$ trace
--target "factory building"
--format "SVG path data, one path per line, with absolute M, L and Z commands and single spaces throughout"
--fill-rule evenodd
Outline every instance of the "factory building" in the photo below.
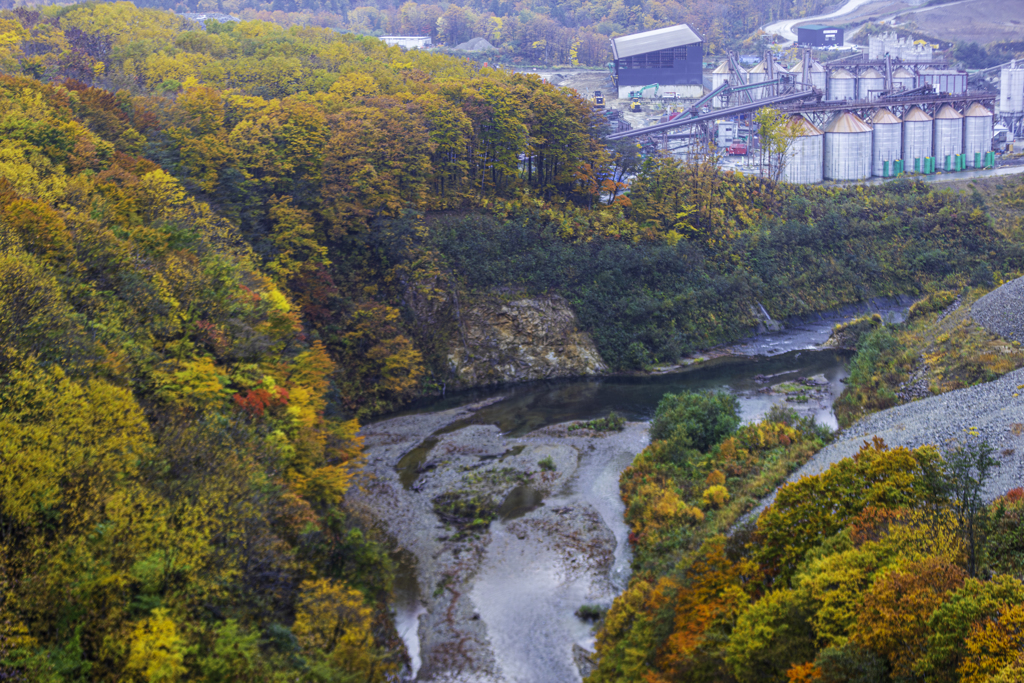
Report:
M 381 36 L 380 40 L 390 46 L 398 46 L 407 49 L 422 49 L 431 47 L 432 39 L 428 36 Z
M 869 37 L 869 60 L 880 60 L 889 57 L 907 62 L 930 62 L 933 58 L 933 46 L 920 42 L 915 43 L 912 38 L 899 38 L 896 33 L 887 33 Z
M 841 46 L 844 44 L 844 30 L 841 28 L 816 24 L 811 24 L 803 26 L 797 27 L 798 44 L 802 46 L 824 47 Z
M 649 85 L 658 84 L 660 94 L 674 92 L 677 98 L 696 99 L 703 95 L 703 37 L 687 25 L 678 25 L 611 39 L 614 62 L 615 81 L 620 99 L 629 98 L 631 93 Z M 654 95 L 653 90 L 646 92 Z

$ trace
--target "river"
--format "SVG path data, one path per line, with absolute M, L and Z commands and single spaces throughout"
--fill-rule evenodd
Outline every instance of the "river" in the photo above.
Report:
M 630 554 L 618 485 L 619 474 L 647 443 L 646 426 L 663 394 L 689 390 L 723 390 L 736 394 L 744 421 L 758 420 L 781 397 L 765 393 L 769 385 L 800 377 L 823 376 L 825 383 L 815 399 L 796 408 L 835 428 L 831 405 L 842 389 L 850 351 L 817 348 L 826 340 L 833 324 L 863 310 L 853 309 L 790 324 L 783 332 L 760 335 L 729 349 L 739 355 L 712 359 L 677 372 L 651 376 L 622 376 L 533 383 L 466 392 L 422 404 L 374 425 L 379 435 L 393 425 L 450 413 L 452 418 L 424 426 L 422 433 L 387 452 L 388 469 L 379 469 L 377 474 L 390 477 L 417 440 L 423 465 L 447 439 L 481 429 L 479 440 L 498 439 L 493 449 L 504 461 L 511 451 L 528 458 L 532 448 L 576 449 L 572 465 L 558 465 L 565 478 L 543 491 L 520 486 L 512 490 L 485 534 L 475 542 L 472 566 L 459 576 L 461 589 L 456 597 L 438 602 L 438 589 L 427 595 L 421 586 L 434 584 L 446 570 L 438 563 L 447 546 L 422 537 L 436 533 L 433 523 L 416 530 L 397 525 L 392 528 L 402 545 L 417 546 L 401 556 L 393 606 L 397 626 L 412 655 L 414 680 L 498 681 L 539 683 L 581 680 L 573 656 L 573 645 L 593 649 L 592 628 L 574 615 L 583 603 L 608 606 L 628 581 Z M 622 434 L 597 439 L 551 439 L 552 425 L 604 416 L 613 410 L 633 422 Z M 414 490 L 418 470 L 405 470 L 403 483 L 387 490 L 396 502 L 383 504 L 396 510 L 411 504 L 408 514 L 429 514 Z M 431 655 L 454 640 L 475 643 L 459 666 Z M 440 621 L 432 613 L 444 609 L 450 614 L 466 613 L 464 620 L 442 626 L 455 632 L 439 640 Z M 889 302 L 875 308 L 891 319 L 901 320 L 906 302 Z M 572 547 L 582 536 L 592 548 L 604 547 L 609 552 L 579 553 Z M 495 401 L 465 414 L 452 413 L 462 405 L 485 400 Z M 394 444 L 396 436 L 390 435 L 380 443 Z

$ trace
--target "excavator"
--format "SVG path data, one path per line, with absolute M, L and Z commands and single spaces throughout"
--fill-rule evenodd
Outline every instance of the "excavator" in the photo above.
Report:
M 645 91 L 652 88 L 654 89 L 654 95 L 656 98 L 660 85 L 656 83 L 642 87 L 639 91 L 631 91 L 630 96 L 631 100 L 630 107 L 630 112 L 637 113 L 642 112 L 641 99 Z
M 595 90 L 593 94 L 593 110 L 605 110 L 605 100 L 601 90 Z

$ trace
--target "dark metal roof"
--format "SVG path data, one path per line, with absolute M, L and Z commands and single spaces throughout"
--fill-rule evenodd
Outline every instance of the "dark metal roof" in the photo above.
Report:
M 619 59 L 675 47 L 703 42 L 702 36 L 686 24 L 682 24 L 673 26 L 611 39 L 613 52 L 615 59 Z

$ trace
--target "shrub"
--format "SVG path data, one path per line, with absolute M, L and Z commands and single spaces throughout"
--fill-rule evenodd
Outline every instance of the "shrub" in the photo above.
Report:
M 924 298 L 912 305 L 908 313 L 908 320 L 912 320 L 934 312 L 943 310 L 949 306 L 956 298 L 956 292 L 949 290 L 941 290 L 930 293 Z
M 651 440 L 665 440 L 669 442 L 670 458 L 675 459 L 687 449 L 694 449 L 703 453 L 720 443 L 738 428 L 740 422 L 738 398 L 723 392 L 684 392 L 679 394 L 666 394 L 659 403 L 650 430 Z
M 584 621 L 593 622 L 599 621 L 604 615 L 607 609 L 597 604 L 584 604 L 574 613 L 578 618 Z
M 551 457 L 549 456 L 538 461 L 538 465 L 542 471 L 548 472 L 553 471 L 557 469 L 556 465 Z
M 577 423 L 569 426 L 568 431 L 573 431 L 585 429 L 596 431 L 622 431 L 625 427 L 626 419 L 613 411 L 607 417 L 595 419 L 585 422 Z
M 714 485 L 703 491 L 703 500 L 706 505 L 714 508 L 718 508 L 728 502 L 730 498 L 728 491 L 724 485 Z

